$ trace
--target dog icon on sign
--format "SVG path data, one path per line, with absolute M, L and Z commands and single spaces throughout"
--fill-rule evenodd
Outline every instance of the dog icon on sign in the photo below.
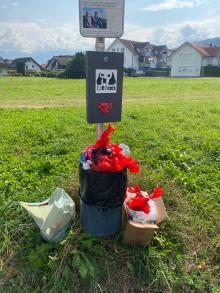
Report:
M 116 93 L 117 91 L 117 70 L 111 70 L 99 69 L 101 70 L 96 70 L 96 93 Z

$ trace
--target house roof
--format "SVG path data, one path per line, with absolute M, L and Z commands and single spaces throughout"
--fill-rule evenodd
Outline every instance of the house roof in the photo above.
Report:
M 192 47 L 202 55 L 208 57 L 209 55 L 207 51 L 206 52 L 205 48 L 197 44 L 189 43 L 191 46 Z
M 183 44 L 175 50 L 174 50 L 170 56 L 172 55 L 185 45 L 187 44 L 191 46 L 193 48 L 199 53 L 203 56 L 206 57 L 214 57 L 219 55 L 220 53 L 220 47 L 205 47 L 201 45 L 193 43 L 186 42 Z
M 138 43 L 137 42 L 129 40 L 123 39 L 119 39 L 120 42 L 125 46 L 132 52 L 135 54 L 138 54 L 137 50 L 135 49 L 134 44 Z
M 149 42 L 140 42 L 129 40 L 123 39 L 119 39 L 120 42 L 125 46 L 133 53 L 136 55 L 140 55 L 140 51 L 139 50 L 143 49 L 147 47 L 147 48 L 151 49 L 152 53 L 152 55 L 157 57 L 162 50 L 168 50 L 166 45 L 159 45 L 161 46 L 154 45 Z
M 2 63 L 2 60 L 0 60 L 0 67 L 8 68 L 12 69 L 16 67 L 8 63 L 3 61 Z
M 204 48 L 207 53 L 208 53 L 210 57 L 214 57 L 219 55 L 220 49 L 220 47 L 206 47 Z
M 25 62 L 32 61 L 36 64 L 43 70 L 45 69 L 35 60 L 31 57 L 25 57 L 23 58 L 18 58 L 13 60 L 12 64 L 15 64 L 21 62 Z
M 64 66 L 70 61 L 74 58 L 74 56 L 68 55 L 62 55 L 58 56 L 55 56 L 49 60 L 48 61 L 48 62 L 46 66 L 46 68 L 48 67 L 50 63 L 56 60 L 61 66 Z

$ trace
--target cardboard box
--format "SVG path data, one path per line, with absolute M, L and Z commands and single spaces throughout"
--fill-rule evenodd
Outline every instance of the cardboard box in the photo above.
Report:
M 127 244 L 143 246 L 150 243 L 154 236 L 154 232 L 159 229 L 158 225 L 156 225 L 160 223 L 168 217 L 164 203 L 162 197 L 157 198 L 153 199 L 156 205 L 158 213 L 158 217 L 156 223 L 156 224 L 144 224 L 128 220 L 128 216 L 127 212 L 126 205 L 127 200 L 129 200 L 129 195 L 128 198 L 124 204 L 122 220 L 123 234 L 123 243 Z M 148 195 L 146 194 L 148 193 L 144 192 L 142 193 Z

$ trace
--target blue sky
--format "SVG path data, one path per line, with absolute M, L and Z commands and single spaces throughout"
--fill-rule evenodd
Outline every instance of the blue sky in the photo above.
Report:
M 11 54 L 20 55 L 47 54 L 54 52 L 71 52 L 90 49 L 94 49 L 94 39 L 82 38 L 79 33 L 78 20 L 78 0 L 0 0 L 0 56 L 8 56 Z M 220 37 L 220 0 L 214 0 L 125 0 L 126 6 L 124 39 L 125 38 L 141 41 L 149 41 L 156 44 L 167 44 L 170 48 L 174 48 L 186 41 L 191 41 L 204 39 L 214 37 Z M 108 45 L 111 40 L 107 40 Z

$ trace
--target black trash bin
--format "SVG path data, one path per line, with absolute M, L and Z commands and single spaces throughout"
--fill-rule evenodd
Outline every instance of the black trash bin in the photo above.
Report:
M 88 205 L 81 200 L 80 203 L 80 220 L 81 226 L 86 233 L 96 236 L 110 236 L 120 232 L 122 219 L 121 220 L 122 214 L 122 206 L 111 208 L 107 208 L 99 207 L 91 205 Z
M 83 170 L 81 164 L 79 169 L 80 181 L 80 191 L 81 205 L 80 217 L 81 227 L 88 233 L 97 236 L 109 236 L 114 234 L 120 231 L 121 227 L 121 223 L 122 207 L 125 197 L 127 186 L 127 169 L 125 169 L 121 172 L 104 173 L 98 172 L 93 172 L 90 170 Z

